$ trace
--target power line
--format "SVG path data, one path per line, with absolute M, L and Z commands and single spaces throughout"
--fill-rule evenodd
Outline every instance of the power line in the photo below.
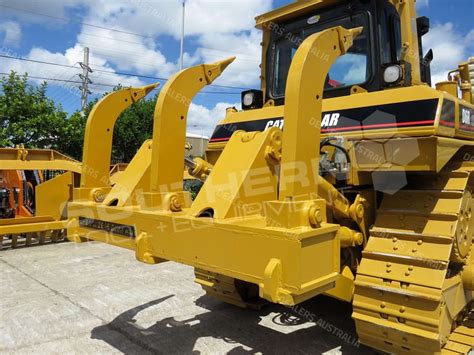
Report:
M 138 78 L 150 79 L 162 81 L 166 81 L 169 79 L 165 78 L 157 77 L 153 76 L 131 73 L 116 71 L 111 71 L 99 69 L 94 69 L 95 72 L 99 72 L 106 73 L 121 75 L 126 76 L 134 76 Z M 216 87 L 230 89 L 247 90 L 250 88 L 246 87 L 228 86 L 225 85 L 211 84 L 210 87 Z M 98 67 L 95 65 L 91 65 L 93 68 Z
M 255 55 L 248 53 L 237 52 L 233 51 L 204 46 L 199 46 L 199 50 L 200 49 L 207 51 L 215 51 L 235 55 L 239 55 L 238 59 L 248 61 L 253 61 L 257 62 L 261 59 L 255 59 Z M 131 44 L 135 44 L 139 45 L 144 46 L 144 42 L 130 41 L 112 37 L 99 35 L 86 32 L 83 31 L 79 34 L 82 36 L 100 38 L 120 42 Z M 80 44 L 94 48 L 103 49 L 107 49 L 112 50 L 107 47 L 99 46 L 93 47 L 93 44 L 84 42 Z M 123 51 L 113 51 L 119 53 L 123 53 Z M 247 59 L 242 59 L 242 56 L 247 57 Z
M 216 51 L 220 52 L 227 53 L 234 55 L 239 55 L 247 57 L 252 58 L 252 60 L 258 60 L 254 58 L 256 57 L 255 56 L 249 53 L 245 53 L 227 50 L 220 49 L 211 47 L 203 46 L 199 46 L 200 49 Z
M 76 71 L 77 68 L 75 68 L 77 64 L 78 63 L 74 64 L 73 68 L 65 68 L 64 71 L 63 71 L 57 75 L 54 76 L 54 78 L 61 79 L 67 79 L 65 78 L 69 75 L 65 74 L 69 72 L 72 70 L 72 71 Z M 49 93 L 52 96 L 56 94 L 56 92 L 59 92 L 60 90 L 58 86 L 54 87 L 51 87 Z M 69 76 L 68 80 L 71 80 L 77 76 L 77 74 L 76 73 L 70 76 Z M 75 86 L 71 85 L 71 88 Z
M 27 77 L 30 79 L 34 79 L 47 81 L 51 81 L 69 83 L 78 84 L 82 84 L 82 81 L 72 80 L 60 79 L 56 78 L 52 78 L 37 76 L 32 76 L 28 75 Z M 115 85 L 103 84 L 95 84 L 97 85 L 106 86 L 115 87 Z M 11 74 L 1 72 L 0 75 L 4 76 L 8 76 Z
M 140 74 L 123 72 L 108 70 L 98 69 L 94 69 L 98 66 L 91 64 L 95 72 L 100 72 L 120 75 L 127 76 L 131 76 L 139 78 L 149 79 L 162 81 L 166 81 L 169 79 L 164 78 L 146 75 L 142 75 Z M 50 65 L 62 67 L 73 68 L 75 64 L 73 65 L 68 65 L 46 61 L 37 60 L 11 56 L 7 55 L 0 55 L 0 57 L 5 58 L 24 61 L 37 63 L 40 64 Z M 250 88 L 246 87 L 229 86 L 223 85 L 211 84 L 210 87 L 223 88 L 230 89 L 247 90 Z
M 248 59 L 243 58 L 241 57 L 237 57 L 239 58 L 235 60 L 238 61 L 243 61 L 251 63 L 254 63 L 255 65 L 260 64 L 260 60 Z M 211 58 L 222 59 L 222 57 L 221 55 L 213 54 L 209 54 L 207 53 L 203 55 L 203 57 L 207 57 Z
M 78 87 L 76 85 L 72 84 L 64 84 L 66 85 L 57 86 L 49 92 L 49 96 L 53 97 L 53 100 L 62 104 L 62 105 L 66 105 L 66 103 L 72 102 L 76 99 L 76 95 L 80 95 L 80 91 Z M 71 80 L 77 76 L 77 74 L 74 74 L 68 79 Z M 66 89 L 61 92 L 61 88 L 65 88 Z M 56 95 L 56 98 L 54 98 L 54 95 Z
M 142 35 L 140 34 L 126 31 L 110 28 L 102 26 L 91 24 L 80 21 L 72 20 L 65 18 L 41 13 L 25 9 L 18 8 L 1 4 L 0 3 L 0 7 L 7 8 L 16 11 L 23 12 L 39 16 L 41 16 L 58 20 L 66 22 L 71 22 L 79 24 L 90 27 L 102 29 L 116 32 L 125 34 L 132 35 L 144 38 L 153 38 L 150 36 Z
M 31 62 L 35 63 L 44 64 L 62 67 L 72 68 L 76 65 L 68 65 L 57 63 L 50 62 L 38 60 L 24 58 L 20 57 L 16 57 L 7 55 L 0 55 L 1 58 L 13 59 L 23 61 Z
M 57 16 L 41 13 L 34 11 L 1 4 L 0 3 L 0 7 L 7 8 L 16 11 L 23 12 L 35 15 L 49 18 L 61 21 L 75 23 L 90 27 L 111 31 L 119 33 L 131 35 L 147 39 L 155 39 L 150 35 L 143 35 L 138 33 L 121 30 L 114 28 L 107 27 L 99 25 L 92 24 Z M 84 35 L 113 40 L 128 43 L 139 44 L 143 43 L 137 42 L 124 40 L 105 36 L 101 36 L 93 34 L 87 33 L 82 33 Z M 241 55 L 253 57 L 252 55 L 230 51 L 209 47 L 201 47 L 201 48 L 213 50 L 223 52 L 235 54 L 241 54 Z
M 28 75 L 28 78 L 31 79 L 58 82 L 77 84 L 82 84 L 82 81 L 53 78 L 44 77 L 38 76 L 32 76 Z M 242 93 L 238 92 L 222 92 L 206 91 L 202 91 L 197 94 L 212 94 L 233 95 L 239 95 Z M 120 84 L 118 85 L 109 84 L 103 83 L 93 83 L 89 85 L 95 86 L 93 85 L 98 86 L 115 88 L 121 86 Z M 8 76 L 11 74 L 7 73 L 0 72 L 1 77 L 2 76 Z M 156 90 L 160 90 L 157 88 L 152 91 Z
M 102 46 L 97 46 L 88 42 L 81 41 L 77 43 L 81 45 L 81 46 L 88 47 L 96 50 L 93 52 L 96 53 L 108 60 L 111 58 L 121 61 L 125 60 L 129 63 L 131 63 L 149 68 L 157 69 L 156 63 L 146 62 L 142 60 L 136 56 L 136 51 L 132 52 L 132 51 L 119 50 L 111 49 L 110 47 Z
M 126 43 L 132 44 L 143 45 L 144 43 L 142 42 L 130 41 L 116 38 L 105 36 L 98 35 L 82 31 L 80 34 L 81 36 L 84 35 L 84 36 L 100 38 L 110 40 Z
M 153 39 L 153 37 L 136 33 L 112 28 L 98 25 L 91 24 L 80 21 L 73 20 L 61 17 L 50 15 L 29 10 L 25 9 L 18 8 L 6 5 L 0 4 L 0 7 L 7 8 L 16 11 L 32 14 L 37 16 L 41 16 L 58 20 L 71 23 L 75 23 L 95 28 L 107 30 L 119 33 L 131 35 L 147 39 Z M 115 40 L 120 42 L 141 44 L 142 43 L 122 40 L 109 37 L 94 35 L 85 33 L 86 35 Z M 216 85 L 214 84 L 209 86 L 245 90 L 250 89 L 247 87 L 237 87 L 221 85 Z M 65 66 L 57 63 L 50 63 L 39 61 L 32 60 L 28 60 L 23 58 L 14 58 L 10 57 L 13 59 L 23 60 L 40 63 L 61 66 Z M 204 49 L 230 53 L 232 52 L 227 51 L 209 47 L 203 47 Z M 141 76 L 137 74 L 121 74 L 132 76 L 141 77 L 145 78 L 145 76 Z M 161 80 L 168 80 L 163 78 L 150 77 L 150 79 Z M 245 61 L 258 62 L 258 60 L 240 59 Z M 1 55 L 1 57 L 9 58 L 9 57 Z M 185 3 L 183 0 L 183 7 Z

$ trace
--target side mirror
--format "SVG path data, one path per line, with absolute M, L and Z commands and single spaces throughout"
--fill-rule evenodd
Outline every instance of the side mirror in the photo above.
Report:
M 421 61 L 421 71 L 422 81 L 429 85 L 430 86 L 432 85 L 431 72 L 431 62 L 433 61 L 434 57 L 433 51 L 434 50 L 430 49 Z
M 432 49 L 430 49 L 425 56 L 422 61 L 422 64 L 426 66 L 429 66 L 433 60 L 434 58 L 434 54 Z
M 417 21 L 417 30 L 419 37 L 422 37 L 427 34 L 430 30 L 430 21 L 428 17 L 422 16 L 424 17 L 421 17 L 417 18 L 416 23 Z

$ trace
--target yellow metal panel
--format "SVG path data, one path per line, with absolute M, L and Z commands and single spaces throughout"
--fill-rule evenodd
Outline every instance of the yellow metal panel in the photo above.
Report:
M 262 216 L 248 221 L 253 225 L 244 226 L 238 221 L 221 222 L 207 218 L 193 218 L 179 213 L 174 215 L 96 205 L 92 210 L 92 204 L 72 202 L 69 206 L 69 218 L 87 217 L 134 226 L 141 243 L 145 244 L 146 248 L 135 247 L 142 252 L 136 256 L 140 260 L 147 255 L 162 259 L 172 260 L 256 284 L 263 283 L 265 269 L 272 258 L 280 259 L 282 268 L 279 297 L 283 297 L 280 302 L 287 304 L 294 304 L 299 296 L 305 293 L 310 293 L 322 285 L 316 281 L 326 277 L 329 285 L 336 279 L 334 254 L 339 250 L 339 244 L 334 237 L 338 226 L 324 223 L 321 228 L 315 229 L 309 227 L 294 229 L 289 233 L 287 229 L 265 227 L 265 221 Z M 135 240 L 90 229 L 73 227 L 68 232 L 68 238 L 76 234 L 92 239 L 131 249 L 134 248 Z M 316 258 L 322 262 L 319 268 L 310 267 Z M 289 294 L 289 299 L 282 296 Z
M 277 200 L 277 189 L 278 179 L 274 165 L 267 161 L 265 153 L 274 136 L 281 143 L 281 130 L 274 128 L 265 132 L 248 133 L 240 131 L 234 134 L 213 169 L 193 204 L 191 210 L 191 215 L 198 216 L 204 211 L 212 209 L 214 218 L 218 219 L 256 214 L 261 214 L 261 201 Z M 236 156 L 249 157 L 246 159 L 235 159 Z
M 363 93 L 355 95 L 324 99 L 322 103 L 322 112 L 337 112 L 343 110 L 377 106 L 388 104 L 395 104 L 430 99 L 442 99 L 444 94 L 424 85 L 409 87 L 397 88 L 376 92 Z M 366 131 L 341 132 L 336 135 L 344 136 L 352 139 L 364 139 L 389 138 L 415 136 L 433 136 L 436 132 L 436 125 L 425 127 L 377 129 Z M 284 117 L 284 106 L 273 106 L 260 109 L 235 112 L 229 112 L 226 116 L 219 124 L 226 124 L 231 130 L 235 123 L 275 118 L 280 119 Z M 222 149 L 226 143 L 218 142 L 211 142 L 209 146 L 211 150 Z M 313 111 L 311 117 L 317 117 L 316 113 Z M 439 118 L 441 110 L 439 108 L 438 116 Z M 450 130 L 448 136 L 452 135 Z M 285 121 L 285 128 L 288 123 Z M 425 119 L 425 117 L 420 117 L 420 119 Z M 328 134 L 322 134 L 323 137 Z
M 330 290 L 325 293 L 330 296 L 346 302 L 351 302 L 353 297 L 354 287 L 354 275 L 349 267 L 344 267 L 342 273 L 338 275 L 338 277 L 336 280 L 335 287 Z
M 49 216 L 36 216 L 32 217 L 24 217 L 14 218 L 0 219 L 0 226 L 5 226 L 23 224 L 33 223 L 46 222 L 54 221 L 53 217 Z
M 347 30 L 341 27 L 337 27 L 309 36 L 301 45 L 294 55 L 289 71 L 285 95 L 285 104 L 284 109 L 285 127 L 283 135 L 283 145 L 280 178 L 280 200 L 311 200 L 317 192 L 317 184 L 319 168 L 319 152 L 322 104 L 325 79 L 333 62 L 351 47 L 356 36 L 361 33 L 362 28 Z
M 125 170 L 115 179 L 115 183 L 109 194 L 108 193 L 103 203 L 106 205 L 114 204 L 116 206 L 124 206 L 128 205 L 139 204 L 138 198 L 140 198 L 137 194 L 148 189 L 150 182 L 151 150 L 152 143 L 149 139 L 141 147 Z
M 108 187 L 110 183 L 109 180 L 110 164 L 112 149 L 112 143 L 114 127 L 115 123 L 121 112 L 134 103 L 143 98 L 159 84 L 153 84 L 139 88 L 128 88 L 112 92 L 103 98 L 95 105 L 88 118 L 85 130 L 83 161 L 83 165 L 81 179 L 81 187 L 85 188 L 98 187 Z
M 73 172 L 68 172 L 58 176 L 35 187 L 36 209 L 36 215 L 39 216 L 45 215 L 46 216 L 51 216 L 56 220 L 65 219 L 67 214 L 66 212 L 67 204 L 72 199 L 73 183 Z
M 151 191 L 159 193 L 172 192 L 178 192 L 182 190 L 183 170 L 183 164 L 185 153 L 184 149 L 186 142 L 186 126 L 188 110 L 193 98 L 201 89 L 215 80 L 236 57 L 212 64 L 195 66 L 185 69 L 171 77 L 164 86 L 159 95 L 154 115 L 151 175 Z

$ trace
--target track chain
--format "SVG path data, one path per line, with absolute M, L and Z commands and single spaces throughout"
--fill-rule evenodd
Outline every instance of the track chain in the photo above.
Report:
M 415 176 L 409 183 L 408 187 L 392 195 L 385 193 L 356 275 L 353 316 L 361 342 L 374 348 L 392 353 L 441 354 L 466 354 L 474 347 L 474 328 L 472 318 L 472 292 L 464 290 L 461 274 L 463 267 L 472 267 L 472 261 L 465 265 L 458 261 L 467 261 L 453 248 L 460 235 L 468 241 L 472 252 L 472 227 L 467 232 L 465 227 L 472 225 L 471 210 L 473 206 L 470 191 L 473 168 L 464 168 L 429 177 L 425 175 Z M 469 312 L 467 320 L 462 317 Z

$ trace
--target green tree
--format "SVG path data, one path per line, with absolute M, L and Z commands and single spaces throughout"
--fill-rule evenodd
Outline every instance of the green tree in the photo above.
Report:
M 112 160 L 119 162 L 129 162 L 133 157 L 144 141 L 152 137 L 153 125 L 153 115 L 157 98 L 156 97 L 148 99 L 143 99 L 134 104 L 123 112 L 118 119 L 114 131 Z
M 67 114 L 60 105 L 56 106 L 54 102 L 46 96 L 47 84 L 34 85 L 29 83 L 27 74 L 20 76 L 12 71 L 9 76 L 0 79 L 0 146 L 5 147 L 11 147 L 19 144 L 23 144 L 27 147 L 32 148 L 47 148 L 58 149 L 65 136 L 65 130 L 67 126 Z
M 55 149 L 78 160 L 82 160 L 85 126 L 90 113 L 98 99 L 92 100 L 88 105 L 84 113 L 77 111 L 68 117 L 60 105 L 56 106 L 54 102 L 46 96 L 47 84 L 35 85 L 29 83 L 27 74 L 20 76 L 13 72 L 6 78 L 0 79 L 0 147 L 11 147 L 22 143 L 28 148 L 48 148 Z M 157 97 L 144 99 L 125 110 L 120 116 L 115 126 L 113 140 L 112 161 L 128 163 L 133 157 L 145 140 L 151 138 L 153 127 L 153 114 Z M 123 88 L 118 86 L 113 90 L 119 90 Z
M 70 156 L 77 160 L 82 160 L 83 149 L 85 128 L 88 116 L 93 107 L 97 103 L 97 99 L 88 103 L 88 104 L 84 112 L 76 111 L 67 119 L 64 130 L 64 134 L 59 145 L 58 150 L 62 153 Z
M 116 162 L 127 163 L 131 161 L 136 152 L 141 146 L 145 140 L 151 138 L 153 127 L 153 114 L 156 102 L 156 97 L 151 99 L 143 99 L 134 104 L 123 112 L 119 117 L 115 125 L 113 138 L 112 153 L 111 161 Z M 66 138 L 60 148 L 61 152 L 80 160 L 82 159 L 82 153 L 85 127 L 88 115 L 98 100 L 96 99 L 88 104 L 84 114 L 78 111 L 74 112 L 69 119 L 66 129 Z M 122 89 L 120 86 L 114 90 Z M 104 96 L 109 94 L 105 92 Z

